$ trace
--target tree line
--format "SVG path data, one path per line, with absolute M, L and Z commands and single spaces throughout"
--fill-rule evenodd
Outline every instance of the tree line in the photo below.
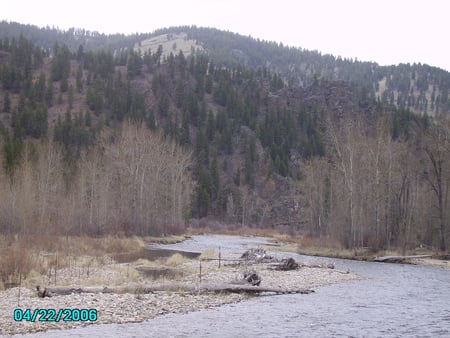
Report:
M 112 137 L 105 134 L 101 136 L 95 146 L 81 152 L 77 162 L 68 164 L 64 157 L 64 149 L 59 143 L 46 140 L 23 143 L 22 158 L 12 173 L 4 165 L 0 171 L 0 231 L 6 235 L 17 235 L 26 237 L 56 235 L 134 235 L 156 235 L 173 232 L 182 231 L 189 208 L 189 199 L 193 184 L 189 172 L 192 160 L 189 152 L 173 142 L 141 125 L 125 121 L 119 130 Z
M 308 224 L 311 234 L 335 238 L 346 248 L 369 247 L 375 251 L 392 248 L 412 249 L 418 246 L 435 247 L 443 251 L 448 248 L 449 232 L 448 212 L 449 206 L 448 193 L 450 178 L 450 124 L 446 118 L 422 118 L 412 115 L 405 128 L 415 135 L 410 137 L 406 131 L 394 139 L 392 132 L 392 124 L 386 116 L 378 116 L 372 124 L 362 117 L 348 114 L 340 119 L 327 118 L 325 135 L 326 139 L 326 156 L 313 158 L 304 162 L 303 168 L 304 178 L 301 183 L 301 188 L 304 193 L 304 201 L 308 216 Z

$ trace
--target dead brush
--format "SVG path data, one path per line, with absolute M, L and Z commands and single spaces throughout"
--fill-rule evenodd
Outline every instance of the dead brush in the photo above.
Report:
M 172 266 L 174 267 L 179 266 L 185 263 L 187 260 L 185 257 L 178 253 L 176 253 L 168 258 L 167 257 L 166 263 L 168 266 Z
M 109 236 L 100 238 L 69 236 L 39 236 L 33 240 L 32 236 L 7 239 L 3 235 L 0 239 L 0 285 L 1 289 L 15 286 L 20 283 L 24 286 L 31 287 L 35 285 L 52 284 L 91 283 L 104 282 L 109 279 L 104 275 L 104 266 L 115 262 L 114 258 L 118 255 L 137 252 L 145 248 L 145 242 L 137 237 L 118 237 Z M 141 274 L 133 269 L 120 267 L 114 274 L 117 283 L 124 282 L 128 279 L 139 280 Z
M 77 237 L 72 237 L 59 238 L 59 251 L 64 250 L 64 252 L 70 255 L 80 255 L 80 254 L 92 256 L 99 256 L 130 252 L 138 251 L 146 246 L 143 240 L 137 237 L 129 237 L 131 238 L 110 236 L 98 238 L 94 238 L 85 236 Z
M 19 285 L 21 280 L 27 276 L 31 270 L 33 265 L 32 255 L 29 253 L 27 249 L 19 247 L 10 247 L 3 250 L 0 259 L 0 279 L 4 287 L 13 287 Z
M 141 239 L 137 237 L 122 238 L 109 236 L 104 238 L 100 239 L 101 246 L 104 252 L 108 253 L 123 252 L 121 253 L 138 251 L 145 247 L 145 242 Z
M 211 248 L 208 248 L 204 251 L 203 251 L 199 257 L 200 260 L 208 260 L 212 259 L 216 257 L 216 250 L 214 248 L 210 247 Z

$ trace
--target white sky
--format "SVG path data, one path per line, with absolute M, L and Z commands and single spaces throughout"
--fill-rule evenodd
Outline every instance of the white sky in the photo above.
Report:
M 266 40 L 280 42 L 286 45 L 310 49 L 363 61 L 375 61 L 382 65 L 420 62 L 450 70 L 450 0 L 279 0 L 275 1 L 263 0 L 160 0 L 156 1 L 132 0 L 110 1 L 98 0 L 0 0 L 0 19 L 41 26 L 54 26 L 63 29 L 74 27 L 105 33 L 121 33 L 150 32 L 160 28 L 183 25 L 192 25 L 218 28 Z

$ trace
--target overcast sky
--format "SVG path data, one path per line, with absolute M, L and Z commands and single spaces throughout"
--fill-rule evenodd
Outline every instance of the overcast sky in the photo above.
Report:
M 316 50 L 334 55 L 366 61 L 375 61 L 382 65 L 420 62 L 450 70 L 450 0 L 313 0 L 161 0 L 157 1 L 131 0 L 75 0 L 71 1 L 57 0 L 0 0 L 0 19 L 41 26 L 54 26 L 63 29 L 74 27 L 106 33 L 120 33 L 151 32 L 159 28 L 183 25 L 192 25 L 218 28 L 266 40 L 281 42 L 286 45 Z

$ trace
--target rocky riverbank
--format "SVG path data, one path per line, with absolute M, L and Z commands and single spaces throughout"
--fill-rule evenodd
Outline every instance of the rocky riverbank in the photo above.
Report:
M 181 292 L 158 292 L 146 294 L 137 292 L 120 294 L 102 293 L 77 293 L 61 296 L 55 296 L 48 298 L 38 298 L 36 291 L 29 288 L 16 288 L 0 292 L 0 335 L 7 335 L 43 331 L 51 329 L 64 329 L 100 323 L 115 323 L 138 322 L 169 313 L 180 313 L 193 311 L 241 301 L 250 296 L 241 293 L 200 294 Z M 218 283 L 231 282 L 246 269 L 254 269 L 262 279 L 262 286 L 286 290 L 303 288 L 308 289 L 314 289 L 320 286 L 359 278 L 357 275 L 323 266 L 303 266 L 298 269 L 290 271 L 279 271 L 271 270 L 269 264 L 259 264 L 248 266 L 223 264 L 239 257 L 224 257 L 219 269 L 218 262 L 205 260 L 201 262 L 201 281 L 200 277 L 200 260 L 182 260 L 172 269 L 181 272 L 176 278 L 176 282 L 189 283 L 197 286 L 201 283 Z M 107 286 L 114 285 L 135 284 L 137 271 L 142 270 L 142 261 L 136 264 L 127 265 L 109 264 L 90 270 L 89 277 L 65 268 L 58 272 L 58 285 L 73 286 L 100 285 Z M 15 308 L 25 309 L 47 309 L 97 309 L 98 319 L 94 322 L 43 322 L 15 321 L 13 315 Z M 160 277 L 157 282 L 171 284 L 174 280 L 170 278 Z M 140 275 L 137 282 L 153 283 L 148 278 Z M 127 276 L 134 276 L 134 282 L 127 282 Z

